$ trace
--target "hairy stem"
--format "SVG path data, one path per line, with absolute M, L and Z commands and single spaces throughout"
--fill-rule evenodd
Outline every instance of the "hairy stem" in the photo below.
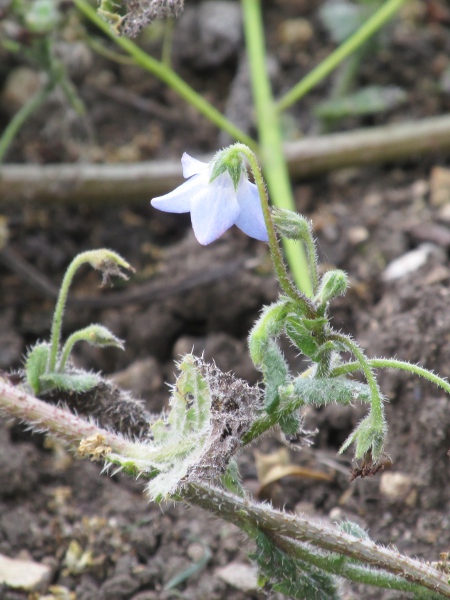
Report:
M 368 364 L 373 368 L 390 368 L 404 370 L 424 378 L 442 388 L 448 393 L 450 394 L 450 384 L 444 379 L 436 375 L 423 367 L 403 361 L 392 359 L 368 359 Z M 335 377 L 347 374 L 361 369 L 361 366 L 359 362 L 351 362 L 339 366 L 333 369 L 331 376 Z
M 320 553 L 313 551 L 311 545 L 302 544 L 298 542 L 293 541 L 275 533 L 271 533 L 268 537 L 281 549 L 291 557 L 300 559 L 328 572 L 355 582 L 391 590 L 395 590 L 412 593 L 421 593 L 424 600 L 427 596 L 425 591 L 422 585 L 410 582 L 397 576 L 383 570 L 376 569 L 344 559 L 341 555 L 334 553 Z
M 218 489 L 190 484 L 182 488 L 178 499 L 203 508 L 225 520 L 257 527 L 268 534 L 273 534 L 301 542 L 308 542 L 319 548 L 344 555 L 354 559 L 385 570 L 450 598 L 450 586 L 445 575 L 425 564 L 378 545 L 371 541 L 359 539 L 335 529 L 315 523 L 309 519 L 291 515 L 272 509 L 268 505 L 256 504 L 247 499 L 243 499 Z M 18 418 L 35 427 L 59 438 L 73 447 L 83 439 L 101 434 L 104 445 L 111 447 L 112 453 L 123 455 L 132 454 L 135 450 L 136 444 L 110 431 L 99 428 L 95 425 L 65 410 L 61 409 L 37 399 L 0 378 L 0 412 L 10 417 Z
M 330 340 L 338 341 L 349 349 L 353 354 L 357 360 L 359 367 L 365 375 L 368 384 L 371 391 L 371 412 L 377 423 L 382 424 L 384 420 L 383 402 L 382 401 L 378 384 L 375 377 L 369 360 L 356 343 L 346 336 L 338 333 L 334 333 L 329 336 Z
M 221 518 L 232 523 L 245 521 L 251 526 L 256 526 L 269 535 L 273 534 L 301 542 L 308 542 L 317 547 L 349 557 L 400 576 L 408 581 L 420 585 L 450 599 L 450 586 L 445 575 L 426 564 L 379 545 L 369 540 L 359 539 L 335 529 L 314 522 L 309 519 L 291 515 L 271 508 L 266 504 L 256 504 L 247 499 L 241 499 L 226 492 L 210 487 L 188 485 L 183 492 L 183 499 L 194 505 L 199 506 Z
M 273 263 L 277 278 L 283 291 L 292 299 L 301 306 L 302 312 L 309 316 L 309 318 L 314 318 L 315 314 L 315 309 L 313 304 L 307 296 L 295 288 L 287 272 L 276 234 L 274 225 L 269 206 L 269 200 L 260 167 L 255 155 L 249 148 L 242 144 L 238 144 L 234 147 L 244 154 L 248 160 L 258 189 L 259 194 L 264 217 L 269 239 L 269 246 Z

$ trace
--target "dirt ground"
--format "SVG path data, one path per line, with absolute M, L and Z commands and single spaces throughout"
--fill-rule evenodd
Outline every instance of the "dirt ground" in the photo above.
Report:
M 71 295 L 87 302 L 68 305 L 64 323 L 65 335 L 92 322 L 102 323 L 127 342 L 125 352 L 78 347 L 75 358 L 80 366 L 101 370 L 143 399 L 150 411 L 159 411 L 169 398 L 166 382 L 174 382 L 174 360 L 191 349 L 254 384 L 259 377 L 248 356 L 245 338 L 261 307 L 277 298 L 278 289 L 269 267 L 266 245 L 246 238 L 235 227 L 206 249 L 194 240 L 188 217 L 157 212 L 145 201 L 128 205 L 126 197 L 101 206 L 80 202 L 78 206 L 20 204 L 7 197 L 0 208 L 9 228 L 10 241 L 0 257 L 0 369 L 17 369 L 29 344 L 48 337 L 55 290 L 69 261 L 80 251 L 106 246 L 122 254 L 138 271 L 129 283 L 121 284 L 120 297 L 106 303 L 116 290 L 99 289 L 97 275 L 87 271 L 78 276 Z M 120 476 L 99 475 L 99 465 L 74 459 L 62 447 L 5 420 L 0 424 L 0 553 L 12 557 L 25 556 L 52 567 L 50 597 L 83 600 L 149 600 L 179 598 L 190 600 L 247 600 L 267 597 L 266 592 L 244 591 L 226 579 L 222 569 L 231 563 L 247 566 L 250 547 L 236 528 L 185 506 L 154 506 L 143 494 L 144 483 Z M 437 155 L 393 165 L 350 169 L 294 183 L 298 210 L 312 219 L 322 262 L 349 272 L 351 290 L 332 307 L 334 327 L 353 334 L 370 356 L 394 357 L 418 363 L 448 377 L 450 360 L 450 194 L 438 205 L 432 198 L 435 167 L 449 165 L 449 156 Z M 431 562 L 450 549 L 450 495 L 449 491 L 450 401 L 441 391 L 417 378 L 391 371 L 378 374 L 382 390 L 388 398 L 389 452 L 394 466 L 380 476 L 349 482 L 351 452 L 340 458 L 335 452 L 364 413 L 363 407 L 329 406 L 306 414 L 309 429 L 319 429 L 311 449 L 291 453 L 292 462 L 331 475 L 327 482 L 290 476 L 260 490 L 253 447 L 239 458 L 245 487 L 276 505 L 330 522 L 349 517 L 367 529 L 372 539 Z M 58 93 L 25 125 L 8 155 L 8 162 L 130 161 L 179 157 L 184 150 L 196 155 L 216 150 L 226 140 L 172 92 L 136 67 L 114 64 L 80 43 L 78 70 L 72 65 L 74 82 L 88 109 L 88 117 L 75 118 Z M 450 67 L 450 15 L 444 1 L 412 2 L 384 34 L 383 43 L 359 69 L 357 84 L 399 84 L 408 94 L 402 107 L 370 117 L 349 117 L 338 124 L 341 130 L 440 114 L 450 111 L 450 90 L 436 84 Z M 177 69 L 195 88 L 251 132 L 251 111 L 236 99 L 236 79 L 242 68 L 243 40 L 236 34 L 222 52 L 210 53 L 193 25 L 203 5 L 189 6 L 175 31 L 173 57 Z M 317 14 L 321 2 L 273 0 L 264 7 L 275 91 L 280 94 L 334 48 Z M 321 128 L 311 109 L 329 94 L 332 84 L 328 80 L 289 113 L 289 136 L 317 134 Z M 395 279 L 386 279 L 386 266 L 413 249 L 427 256 L 423 265 Z M 404 595 L 344 584 L 342 597 L 393 600 Z M 8 75 L 22 65 L 17 59 L 0 53 L 0 91 L 5 88 Z M 298 18 L 307 33 L 300 45 L 282 33 Z M 263 439 L 256 449 L 269 454 L 282 448 L 277 436 Z M 24 600 L 29 594 L 0 587 L 0 599 Z M 156 297 L 151 284 L 163 281 L 181 284 Z M 192 575 L 168 590 L 164 586 L 195 563 Z M 137 109 L 136 98 L 150 98 L 158 108 Z M 19 259 L 37 276 L 33 281 L 17 270 Z M 386 473 L 404 475 L 401 490 Z M 143 45 L 156 53 L 159 44 L 148 38 Z M 10 118 L 4 107 L 0 113 L 0 128 Z M 299 361 L 289 346 L 285 350 L 294 366 Z M 139 300 L 132 294 L 143 288 Z

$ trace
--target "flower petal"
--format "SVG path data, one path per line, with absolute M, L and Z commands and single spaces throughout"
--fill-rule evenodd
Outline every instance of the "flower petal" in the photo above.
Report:
M 231 178 L 227 172 L 219 176 L 192 199 L 191 210 L 191 219 L 194 232 L 197 239 L 201 244 L 206 245 L 210 243 L 219 237 L 229 228 L 234 224 L 239 215 L 240 210 Z
M 182 165 L 183 175 L 186 178 L 188 178 L 199 173 L 203 170 L 208 167 L 208 163 L 205 163 L 196 159 L 184 152 L 181 161 Z
M 260 197 L 258 191 L 257 186 L 249 181 L 244 175 L 240 180 L 237 192 L 237 198 L 241 211 L 235 223 L 245 234 L 262 241 L 268 241 L 268 236 L 262 210 Z
M 208 176 L 206 172 L 205 175 L 200 174 L 191 178 L 169 193 L 163 196 L 152 199 L 151 204 L 153 207 L 166 212 L 177 213 L 183 213 L 191 211 L 191 204 L 193 197 L 204 189 L 208 183 Z

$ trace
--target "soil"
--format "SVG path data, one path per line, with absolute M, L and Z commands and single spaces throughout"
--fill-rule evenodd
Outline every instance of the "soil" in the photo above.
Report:
M 278 292 L 264 244 L 250 240 L 234 228 L 205 249 L 193 237 L 188 217 L 155 212 L 146 201 L 128 206 L 125 198 L 102 207 L 81 202 L 78 206 L 18 204 L 10 197 L 0 208 L 9 228 L 9 243 L 1 254 L 0 369 L 18 369 L 29 345 L 48 336 L 55 289 L 71 259 L 82 250 L 107 246 L 122 254 L 138 273 L 117 291 L 98 287 L 97 275 L 85 270 L 75 283 L 71 297 L 87 301 L 69 304 L 64 319 L 64 335 L 91 322 L 102 323 L 127 342 L 125 352 L 78 346 L 75 359 L 79 366 L 100 370 L 143 399 L 151 412 L 165 407 L 179 356 L 192 350 L 253 384 L 260 379 L 247 354 L 246 337 L 262 306 L 276 299 Z M 52 567 L 51 595 L 79 600 L 262 599 L 267 593 L 240 590 L 221 579 L 219 569 L 231 563 L 248 564 L 248 546 L 238 529 L 185 506 L 148 504 L 143 482 L 99 474 L 99 465 L 74 459 L 59 444 L 27 431 L 19 424 L 2 421 L 0 439 L 0 553 L 13 557 L 22 555 Z M 440 155 L 394 165 L 343 170 L 315 179 L 294 182 L 298 210 L 312 219 L 323 264 L 345 269 L 350 276 L 351 290 L 332 307 L 333 326 L 353 335 L 370 356 L 394 357 L 417 363 L 446 377 L 450 362 L 450 213 L 429 201 L 432 167 L 449 164 L 448 156 Z M 450 548 L 450 496 L 449 492 L 450 402 L 441 390 L 402 372 L 381 371 L 378 379 L 388 402 L 390 471 L 350 483 L 351 452 L 339 458 L 335 452 L 364 413 L 363 407 L 330 406 L 306 414 L 308 428 L 318 430 L 311 449 L 291 453 L 291 461 L 332 475 L 331 481 L 286 477 L 260 490 L 253 447 L 240 457 L 240 467 L 246 489 L 278 506 L 325 520 L 352 519 L 367 529 L 374 540 L 432 562 Z M 158 81 L 134 67 L 113 64 L 80 42 L 79 50 L 87 59 L 72 76 L 89 116 L 75 119 L 58 93 L 26 123 L 8 155 L 8 162 L 113 161 L 176 158 L 185 150 L 194 155 L 215 151 L 224 141 L 211 126 Z M 444 113 L 450 109 L 450 93 L 436 83 L 450 66 L 450 18 L 444 1 L 431 0 L 427 3 L 413 2 L 387 30 L 382 43 L 358 70 L 357 85 L 394 83 L 406 89 L 408 99 L 402 107 L 370 117 L 352 117 L 338 123 L 341 130 Z M 319 2 L 273 0 L 264 7 L 276 93 L 286 90 L 334 47 L 318 16 Z M 173 56 L 178 72 L 220 109 L 234 114 L 248 91 L 242 64 L 242 39 L 234 36 L 222 52 L 207 53 L 211 38 L 196 35 L 190 6 L 175 31 Z M 320 126 L 312 111 L 316 101 L 327 98 L 332 85 L 328 80 L 289 113 L 290 135 L 318 133 Z M 394 280 L 382 278 L 387 264 L 424 243 L 435 244 L 424 265 Z M 393 599 L 403 595 L 344 584 L 344 598 Z M 285 26 L 301 17 L 313 33 L 299 45 L 282 36 Z M 16 59 L 0 53 L 0 89 L 5 88 L 7 75 L 22 65 Z M 256 449 L 267 454 L 283 447 L 277 435 L 263 439 Z M 157 115 L 137 110 L 135 98 L 150 98 L 160 107 Z M 406 492 L 393 489 L 385 473 L 403 473 L 408 483 Z M 168 590 L 164 586 L 194 563 L 200 564 L 196 572 Z M 29 594 L 0 587 L 1 599 L 24 600 Z M 252 130 L 248 107 L 241 105 L 242 126 Z M 169 281 L 167 293 L 156 295 L 151 285 Z M 20 259 L 37 278 L 26 277 L 17 270 Z M 161 43 L 144 38 L 142 44 L 154 53 Z M 294 369 L 300 366 L 298 356 L 285 346 Z M 237 96 L 235 81 L 239 75 L 244 93 Z M 193 47 L 189 62 L 183 58 L 186 47 Z M 3 108 L 0 125 L 9 118 Z M 145 288 L 138 301 L 132 294 Z M 86 565 L 80 558 L 90 552 Z

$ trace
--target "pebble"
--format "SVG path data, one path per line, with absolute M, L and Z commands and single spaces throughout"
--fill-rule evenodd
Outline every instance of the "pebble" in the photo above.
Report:
M 11 116 L 18 110 L 38 91 L 42 84 L 42 80 L 40 74 L 33 70 L 27 67 L 18 67 L 12 70 L 8 76 L 4 85 L 2 93 L 0 97 L 0 103 L 4 111 Z
M 51 570 L 49 566 L 29 560 L 15 559 L 10 558 L 4 555 L 0 554 L 0 583 L 10 588 L 24 590 L 30 592 L 45 591 L 50 581 L 51 575 Z
M 158 361 L 152 357 L 147 358 L 135 361 L 125 369 L 115 374 L 111 379 L 118 387 L 130 391 L 137 398 L 148 398 L 153 393 L 160 389 L 163 384 L 163 380 L 160 367 Z
M 417 499 L 417 491 L 415 488 L 415 480 L 409 475 L 399 472 L 388 472 L 381 473 L 380 482 L 380 493 L 387 499 L 392 502 L 401 502 L 409 506 L 415 506 Z
M 354 246 L 358 245 L 368 240 L 369 236 L 369 232 L 366 227 L 360 226 L 354 226 L 349 228 L 348 233 L 348 238 L 350 243 Z
M 234 588 L 239 589 L 245 592 L 258 590 L 257 569 L 253 566 L 245 563 L 233 562 L 216 570 L 215 575 Z
M 450 203 L 450 169 L 438 166 L 437 166 L 432 169 L 430 177 L 430 202 L 432 206 L 439 207 Z
M 430 255 L 441 252 L 439 248 L 433 244 L 427 244 L 421 244 L 417 249 L 407 252 L 387 265 L 382 275 L 382 278 L 385 282 L 399 279 L 404 276 L 417 270 L 426 263 Z
M 314 35 L 314 31 L 312 26 L 308 20 L 303 18 L 284 20 L 278 27 L 277 32 L 277 36 L 280 43 L 293 48 L 305 48 L 313 37 Z

